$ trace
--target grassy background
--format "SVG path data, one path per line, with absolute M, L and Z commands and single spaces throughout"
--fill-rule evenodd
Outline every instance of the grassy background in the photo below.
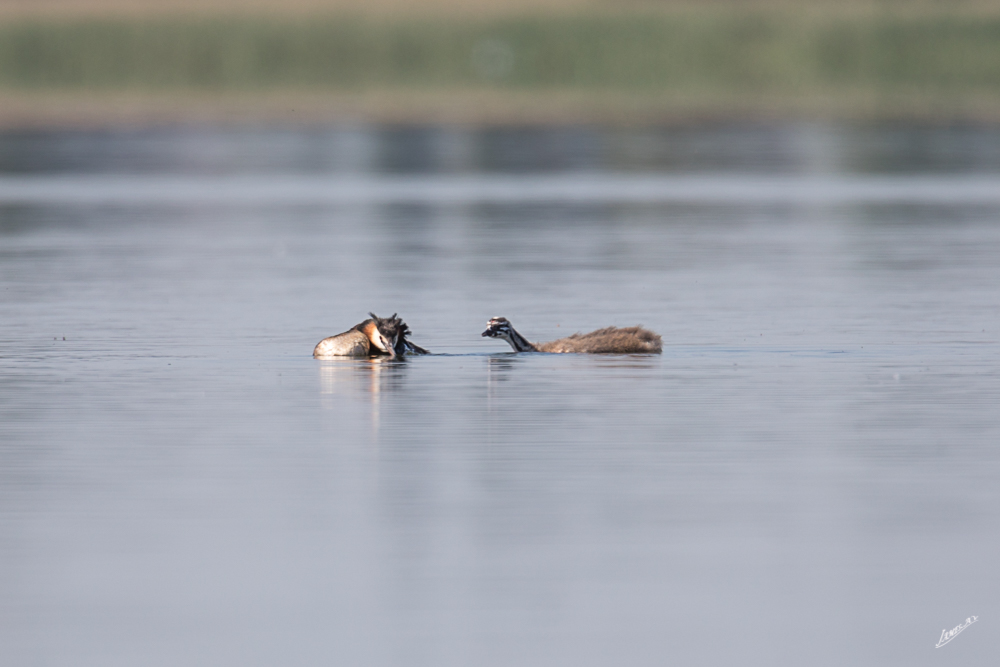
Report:
M 1000 12 L 937 6 L 915 10 L 846 10 L 802 11 L 802 6 L 676 6 L 667 11 L 639 6 L 626 11 L 580 10 L 480 16 L 468 14 L 367 15 L 354 12 L 293 12 L 288 15 L 121 14 L 65 16 L 15 15 L 0 21 L 0 123 L 7 109 L 80 95 L 91 100 L 151 99 L 165 95 L 193 97 L 205 109 L 211 96 L 238 105 L 284 92 L 308 107 L 322 97 L 328 110 L 353 106 L 355 115 L 368 115 L 366 99 L 379 99 L 404 119 L 406 107 L 452 109 L 461 101 L 470 117 L 504 108 L 557 108 L 561 99 L 579 115 L 682 114 L 738 114 L 868 116 L 932 115 L 1000 118 Z

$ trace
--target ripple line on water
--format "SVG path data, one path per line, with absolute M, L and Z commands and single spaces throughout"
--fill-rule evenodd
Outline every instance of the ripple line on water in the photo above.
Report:
M 550 175 L 400 176 L 250 176 L 212 177 L 105 175 L 0 176 L 0 203 L 45 204 L 338 204 L 391 202 L 456 203 L 481 202 L 517 203 L 548 202 L 589 203 L 605 202 L 668 203 L 911 203 L 941 204 L 1000 203 L 1000 175 L 833 176 L 759 176 L 735 174 L 673 175 L 634 175 L 587 173 Z

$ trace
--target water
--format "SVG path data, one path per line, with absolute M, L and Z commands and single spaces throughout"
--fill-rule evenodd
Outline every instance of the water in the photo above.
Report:
M 996 652 L 1000 611 L 1000 410 L 1000 131 L 990 128 L 790 126 L 690 127 L 664 130 L 389 128 L 71 132 L 0 135 L 0 663 L 14 665 L 876 665 L 985 664 Z M 529 340 L 545 340 L 606 325 L 644 324 L 665 336 L 660 356 L 513 355 L 503 343 L 479 335 L 491 315 L 506 315 Z M 368 311 L 400 314 L 434 355 L 397 362 L 311 359 L 313 344 L 362 320 Z M 933 648 L 942 633 L 975 614 L 981 619 L 944 648 Z

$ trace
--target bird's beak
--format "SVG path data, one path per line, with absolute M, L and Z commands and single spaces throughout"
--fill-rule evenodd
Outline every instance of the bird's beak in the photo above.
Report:
M 487 337 L 491 335 L 491 329 L 488 328 L 486 331 L 482 332 L 481 336 L 483 337 Z

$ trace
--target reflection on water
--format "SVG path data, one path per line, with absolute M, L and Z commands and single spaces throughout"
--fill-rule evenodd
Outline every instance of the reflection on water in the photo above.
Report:
M 371 411 L 372 434 L 377 437 L 379 432 L 381 399 L 383 393 L 401 390 L 404 386 L 406 361 L 406 356 L 393 359 L 383 356 L 362 359 L 348 358 L 338 359 L 318 360 L 322 404 L 325 409 L 334 409 L 338 401 L 367 397 Z
M 393 359 L 383 355 L 361 359 L 351 357 L 318 360 L 321 392 L 323 396 L 345 395 L 351 396 L 368 394 L 375 402 L 380 393 L 402 389 L 407 358 L 405 356 Z
M 797 125 L 608 130 L 596 128 L 327 128 L 306 130 L 71 132 L 0 134 L 0 370 L 0 665 L 539 664 L 883 665 L 984 664 L 995 653 L 1000 547 L 1000 342 L 1000 199 L 991 188 L 1000 172 L 1000 132 L 990 127 L 831 127 Z M 505 314 L 531 339 L 549 340 L 610 325 L 644 325 L 664 335 L 662 356 L 520 355 L 480 335 L 485 320 Z M 310 357 L 315 342 L 364 318 L 369 311 L 400 314 L 430 356 L 318 361 Z M 939 634 L 974 613 L 983 620 L 938 651 Z
M 491 382 L 504 380 L 508 373 L 518 366 L 528 355 L 519 355 L 513 352 L 504 352 L 506 353 L 492 354 L 486 358 L 488 375 L 487 376 Z

